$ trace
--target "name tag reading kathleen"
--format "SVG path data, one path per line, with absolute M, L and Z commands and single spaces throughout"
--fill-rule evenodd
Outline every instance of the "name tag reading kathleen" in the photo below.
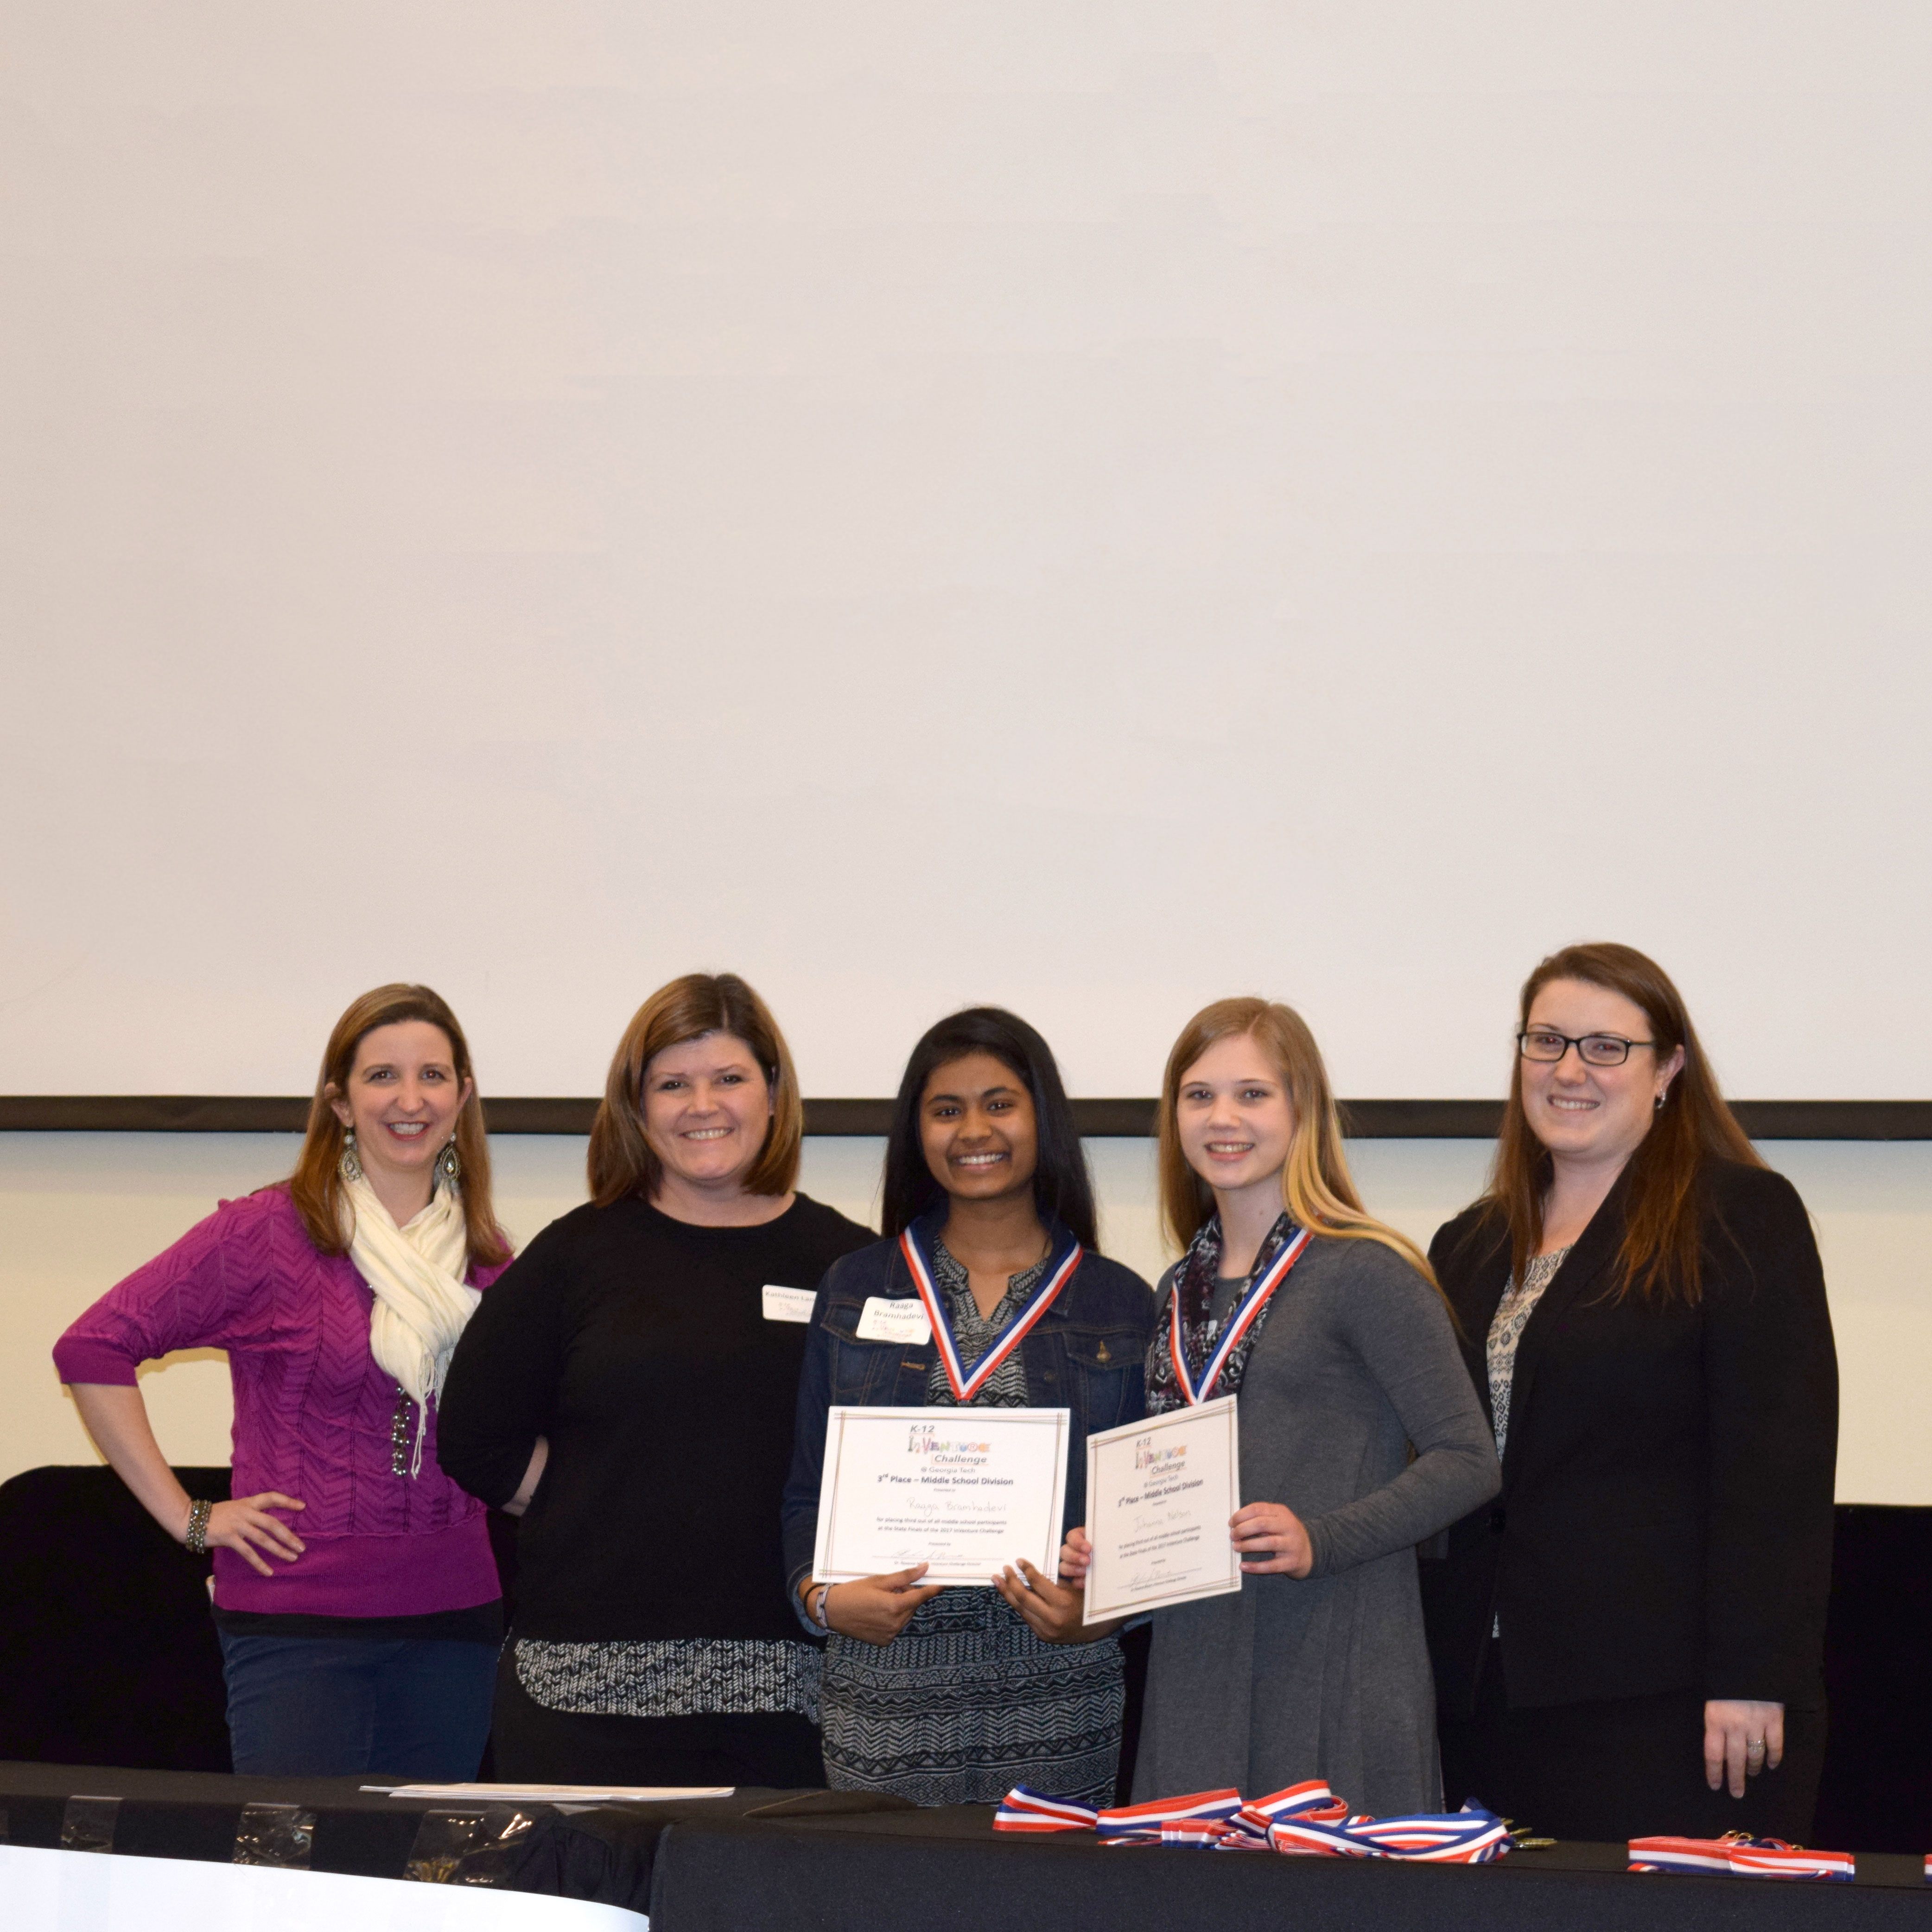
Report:
M 848 1581 L 928 1564 L 923 1582 L 982 1585 L 1023 1557 L 1057 1581 L 1068 1453 L 1070 1414 L 1066 1409 L 932 1407 L 898 1408 L 836 1406 L 830 1410 L 812 1575 L 821 1581 Z
M 915 1297 L 896 1298 L 874 1296 L 867 1298 L 855 1331 L 859 1340 L 923 1346 L 932 1340 L 931 1323 L 922 1303 Z
M 816 1300 L 814 1291 L 767 1283 L 762 1287 L 763 1318 L 767 1322 L 808 1323 Z
M 1242 1574 L 1228 1525 L 1240 1504 L 1237 1397 L 1230 1396 L 1090 1436 L 1088 1441 L 1087 1529 L 1093 1552 L 1085 1588 L 1084 1617 L 1090 1623 L 1241 1589 Z

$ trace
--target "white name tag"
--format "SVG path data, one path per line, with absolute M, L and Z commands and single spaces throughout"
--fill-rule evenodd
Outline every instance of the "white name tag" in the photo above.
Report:
M 931 1325 L 922 1303 L 917 1298 L 892 1299 L 880 1297 L 868 1297 L 856 1330 L 859 1339 L 898 1343 L 925 1344 L 931 1340 Z
M 813 1291 L 766 1283 L 762 1288 L 764 1319 L 771 1322 L 804 1323 L 810 1320 L 816 1298 Z

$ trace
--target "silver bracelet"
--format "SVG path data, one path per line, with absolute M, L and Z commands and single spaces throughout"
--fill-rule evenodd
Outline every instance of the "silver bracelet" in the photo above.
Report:
M 818 1628 L 829 1634 L 831 1628 L 824 1610 L 832 1584 L 828 1583 L 819 1586 L 813 1599 L 808 1604 L 808 1612 L 812 1621 Z
M 189 1553 L 199 1556 L 207 1554 L 206 1533 L 213 1506 L 212 1501 L 194 1498 L 191 1502 L 184 1545 Z

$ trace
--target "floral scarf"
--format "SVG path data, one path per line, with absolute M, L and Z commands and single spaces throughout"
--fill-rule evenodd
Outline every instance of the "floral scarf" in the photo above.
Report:
M 1184 1339 L 1190 1372 L 1197 1376 L 1203 1371 L 1218 1330 L 1210 1330 L 1212 1297 L 1220 1270 L 1222 1242 L 1218 1216 L 1210 1216 L 1197 1233 L 1186 1252 L 1171 1273 L 1171 1294 L 1179 1299 Z M 1147 1358 L 1147 1410 L 1159 1415 L 1186 1405 L 1170 1355 L 1170 1324 L 1168 1310 L 1163 1306 Z M 1215 1388 L 1216 1397 L 1238 1391 L 1250 1356 L 1274 1303 L 1270 1297 L 1231 1353 Z M 1251 1285 L 1298 1229 L 1284 1211 L 1262 1244 L 1247 1280 Z

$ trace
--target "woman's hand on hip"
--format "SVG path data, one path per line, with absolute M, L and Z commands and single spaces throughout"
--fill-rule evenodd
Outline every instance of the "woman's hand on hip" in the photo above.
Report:
M 246 1498 L 214 1504 L 209 1516 L 204 1537 L 208 1547 L 225 1547 L 240 1555 L 261 1574 L 272 1576 L 274 1570 L 256 1553 L 257 1547 L 290 1562 L 294 1561 L 306 1548 L 292 1528 L 267 1512 L 272 1508 L 300 1511 L 306 1507 L 302 1502 L 278 1492 L 265 1492 Z
M 922 1563 L 903 1570 L 836 1585 L 827 1592 L 822 1609 L 828 1627 L 842 1634 L 884 1647 L 894 1640 L 921 1605 L 939 1593 L 940 1586 L 919 1587 L 916 1580 L 929 1566 Z
M 1022 1558 L 1017 1564 L 1018 1575 L 1012 1565 L 992 1580 L 994 1586 L 1036 1634 L 1049 1643 L 1090 1642 L 1105 1633 L 1086 1629 L 1084 1621 L 1084 1590 L 1078 1586 L 1051 1582 L 1030 1562 Z
M 1269 1502 L 1247 1504 L 1230 1519 L 1232 1539 L 1242 1559 L 1240 1568 L 1246 1574 L 1282 1574 L 1298 1579 L 1308 1576 L 1313 1564 L 1312 1546 L 1303 1522 L 1285 1505 Z
M 1780 1765 L 1784 1754 L 1784 1705 L 1780 1702 L 1744 1700 L 1709 1700 L 1705 1704 L 1704 1765 L 1708 1786 L 1714 1792 L 1726 1784 L 1734 1799 L 1744 1796 L 1746 1778 Z

